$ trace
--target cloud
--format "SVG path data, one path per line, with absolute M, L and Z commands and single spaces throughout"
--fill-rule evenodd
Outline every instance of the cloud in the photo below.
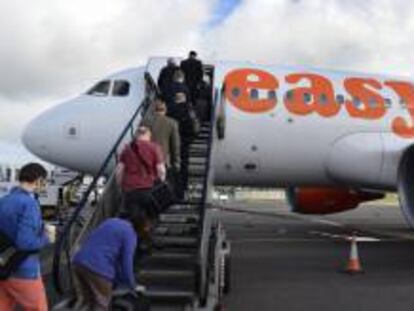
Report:
M 414 58 L 413 48 L 414 22 L 413 18 L 414 3 L 401 0 L 389 0 L 367 1 L 347 0 L 343 1 L 329 0 L 298 1 L 276 0 L 245 0 L 233 14 L 219 27 L 212 30 L 209 34 L 207 50 L 212 54 L 228 59 L 240 59 L 277 64 L 302 64 L 351 70 L 400 74 L 409 74 L 413 72 Z
M 165 1 L 161 6 L 159 1 L 145 0 L 114 0 L 40 0 L 28 2 L 24 0 L 16 0 L 0 2 L 0 38 L 2 42 L 2 48 L 0 52 L 0 68 L 9 74 L 0 80 L 0 94 L 14 100 L 33 100 L 52 93 L 68 94 L 68 91 L 73 91 L 80 81 L 101 76 L 121 67 L 144 64 L 148 56 L 154 54 L 181 53 L 194 42 L 200 22 L 208 18 L 209 6 L 205 0 L 184 1 L 180 0 Z
M 220 11 L 220 0 L 167 0 L 163 1 L 143 0 L 35 0 L 0 1 L 0 38 L 2 45 L 0 52 L 0 119 L 1 125 L 0 138 L 17 139 L 25 123 L 35 114 L 63 98 L 75 95 L 85 90 L 94 81 L 109 73 L 128 67 L 143 65 L 151 55 L 185 55 L 189 49 L 196 49 L 203 58 L 212 57 L 218 59 L 247 60 L 271 64 L 299 64 L 348 70 L 405 74 L 413 74 L 414 58 L 414 2 L 403 0 L 311 0 L 225 0 L 232 4 L 237 3 L 228 14 L 223 15 L 216 27 L 205 27 Z
M 24 125 L 36 114 L 64 98 L 71 97 L 87 89 L 96 80 L 112 72 L 128 67 L 144 65 L 149 55 L 164 55 L 168 54 L 183 55 L 197 44 L 198 30 L 209 17 L 211 2 L 203 0 L 173 0 L 160 2 L 151 0 L 71 0 L 40 0 L 34 1 L 16 0 L 0 2 L 0 38 L 2 45 L 0 52 L 0 66 L 1 70 L 0 85 L 0 139 L 18 141 Z

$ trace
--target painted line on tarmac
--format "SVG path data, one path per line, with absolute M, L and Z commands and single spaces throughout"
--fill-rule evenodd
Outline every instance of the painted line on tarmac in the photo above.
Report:
M 351 236 L 347 234 L 333 234 L 328 232 L 314 231 L 309 231 L 310 234 L 325 237 L 331 239 L 349 241 L 351 241 Z M 359 242 L 382 242 L 382 240 L 378 238 L 367 236 L 360 236 L 356 235 L 356 241 Z
M 254 243 L 278 243 L 295 242 L 299 242 L 297 243 L 303 242 L 307 242 L 305 243 L 312 242 L 328 242 L 326 241 L 328 240 L 319 238 L 320 239 L 310 238 L 269 238 L 265 239 L 259 238 L 250 238 L 246 239 L 235 239 L 237 240 L 230 239 L 230 243 L 233 244 Z
M 338 222 L 333 221 L 324 219 L 317 219 L 295 214 L 289 214 L 274 212 L 269 212 L 253 211 L 244 209 L 228 207 L 221 206 L 221 210 L 238 213 L 277 218 L 282 219 L 287 219 L 306 222 L 317 223 L 327 225 L 337 228 L 341 228 L 345 230 L 361 232 L 361 234 L 366 235 L 373 235 L 379 239 L 383 238 L 382 242 L 387 241 L 414 241 L 414 234 L 408 233 L 401 233 L 385 231 L 371 229 L 357 228 L 351 225 L 346 224 L 342 224 Z

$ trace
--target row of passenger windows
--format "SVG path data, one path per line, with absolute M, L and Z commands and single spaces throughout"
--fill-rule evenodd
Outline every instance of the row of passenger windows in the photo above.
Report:
M 277 98 L 277 93 L 273 90 L 268 90 L 264 96 L 260 96 L 258 89 L 251 89 L 249 95 L 251 100 L 257 100 L 261 98 L 273 100 Z M 289 101 L 293 100 L 295 94 L 293 90 L 291 90 L 286 93 L 285 98 L 288 102 Z M 304 93 L 303 98 L 305 103 L 309 103 L 312 101 L 313 95 L 309 93 Z M 340 104 L 345 104 L 345 96 L 340 94 L 336 95 L 336 102 Z M 328 103 L 328 98 L 326 94 L 321 94 L 319 100 L 322 105 Z M 379 103 L 376 98 L 371 98 L 368 103 L 370 107 L 376 107 Z M 240 88 L 233 88 L 232 93 L 233 97 L 238 98 L 241 94 Z M 356 107 L 362 105 L 361 99 L 357 97 L 353 97 L 353 102 Z M 385 107 L 389 109 L 392 105 L 392 100 L 389 98 L 385 98 Z M 407 105 L 405 101 L 401 99 L 399 103 L 404 109 Z M 262 93 L 262 91 L 259 92 Z
M 124 97 L 129 95 L 130 89 L 130 84 L 128 81 L 124 80 L 116 80 L 111 83 L 113 81 L 109 80 L 105 80 L 99 82 L 94 86 L 87 92 L 88 95 L 99 96 L 107 96 L 110 94 L 113 96 L 120 96 Z M 112 89 L 111 91 L 111 87 L 112 85 Z
M 0 167 L 0 182 L 9 182 L 16 181 L 20 171 L 19 169 L 14 169 L 7 167 Z

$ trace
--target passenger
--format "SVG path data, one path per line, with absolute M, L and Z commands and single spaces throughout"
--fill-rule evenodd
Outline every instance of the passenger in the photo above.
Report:
M 44 189 L 47 172 L 42 165 L 35 163 L 29 163 L 21 168 L 18 179 L 20 184 L 11 190 L 11 192 L 0 200 L 0 229 L 2 233 L 13 241 L 16 248 L 20 250 L 29 251 L 41 250 L 49 241 L 53 242 L 54 238 L 52 230 L 48 225 L 44 228 L 39 204 L 34 197 L 35 193 Z M 25 310 L 44 311 L 48 309 L 46 297 L 40 269 L 39 254 L 33 254 L 26 258 L 11 275 L 8 279 L 0 281 L 0 310 L 4 311 L 13 310 L 18 305 Z
M 205 75 L 202 82 L 199 84 L 198 91 L 197 100 L 194 105 L 195 109 L 197 112 L 197 114 L 201 121 L 210 121 L 211 109 L 212 95 L 212 91 L 211 84 L 209 78 L 209 76 Z
M 162 149 L 164 156 L 167 169 L 173 169 L 179 171 L 181 162 L 180 155 L 180 142 L 179 129 L 177 121 L 167 116 L 167 108 L 165 103 L 161 100 L 157 100 L 155 104 L 155 110 L 156 114 L 154 119 L 150 126 L 152 134 L 152 140 L 160 145 Z
M 167 179 L 170 185 L 174 188 L 174 192 L 178 192 L 179 182 L 179 174 L 181 165 L 180 142 L 179 127 L 177 121 L 167 116 L 166 117 L 167 109 L 166 105 L 162 100 L 157 100 L 155 104 L 155 111 L 156 113 L 154 119 L 149 127 L 151 128 L 152 136 L 152 140 L 160 145 L 163 152 L 167 170 Z
M 183 71 L 185 75 L 185 80 L 190 90 L 191 98 L 191 103 L 195 104 L 197 97 L 198 88 L 203 78 L 203 65 L 201 61 L 197 59 L 197 53 L 194 51 L 190 51 L 188 58 L 181 62 L 180 66 Z
M 119 218 L 109 218 L 92 231 L 73 258 L 73 265 L 75 292 L 77 300 L 76 309 L 87 308 L 84 310 L 109 310 L 113 289 L 116 287 L 124 287 L 134 290 L 136 286 L 134 272 L 134 256 L 137 243 L 137 236 L 136 231 L 138 224 Z
M 173 83 L 173 80 L 174 74 L 179 68 L 176 64 L 173 58 L 168 58 L 166 66 L 161 69 L 158 79 L 158 86 L 161 92 L 161 97 L 166 101 L 166 97 L 170 92 L 171 87 Z
M 140 222 L 139 234 L 146 242 L 150 243 L 150 233 L 152 226 L 152 222 L 158 217 L 157 212 L 152 198 L 151 191 L 157 180 L 165 181 L 166 175 L 166 171 L 161 149 L 156 143 L 151 142 L 151 132 L 148 127 L 142 126 L 137 129 L 136 137 L 130 144 L 126 145 L 120 156 L 120 162 L 117 168 L 117 179 L 124 193 L 124 211 L 128 213 L 130 218 Z
M 183 199 L 184 192 L 187 186 L 188 174 L 188 153 L 189 145 L 194 136 L 193 120 L 190 116 L 190 111 L 193 110 L 190 100 L 189 101 L 190 95 L 189 90 L 184 80 L 184 74 L 181 70 L 177 70 L 174 76 L 174 81 L 169 99 L 167 110 L 167 114 L 178 122 L 179 126 L 179 131 L 181 140 L 180 151 L 182 165 L 181 166 L 181 172 L 180 176 L 181 182 L 179 197 Z
M 188 87 L 185 83 L 185 79 L 183 71 L 177 70 L 174 75 L 173 82 L 170 92 L 167 97 L 167 109 L 168 115 L 178 121 L 179 124 L 183 122 L 188 118 L 190 101 L 190 92 Z

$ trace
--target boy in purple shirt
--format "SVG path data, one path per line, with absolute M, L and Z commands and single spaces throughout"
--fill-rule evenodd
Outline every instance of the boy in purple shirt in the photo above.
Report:
M 79 304 L 88 305 L 88 310 L 108 310 L 111 299 L 113 286 L 125 286 L 133 289 L 136 287 L 133 266 L 135 250 L 137 245 L 137 238 L 135 225 L 127 220 L 116 218 L 109 218 L 102 223 L 93 231 L 90 234 L 73 258 L 75 285 L 75 289 Z

